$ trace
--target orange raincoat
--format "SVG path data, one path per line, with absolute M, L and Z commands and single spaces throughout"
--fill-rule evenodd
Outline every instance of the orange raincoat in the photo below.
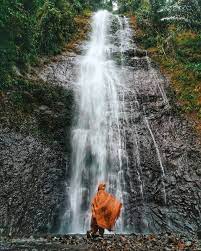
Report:
M 104 229 L 106 229 L 111 230 L 119 216 L 122 205 L 115 197 L 105 191 L 105 184 L 100 184 L 98 188 L 98 191 L 92 201 L 92 216 L 96 221 L 98 226 Z

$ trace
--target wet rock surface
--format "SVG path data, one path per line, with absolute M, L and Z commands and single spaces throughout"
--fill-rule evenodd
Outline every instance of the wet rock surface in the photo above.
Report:
M 46 81 L 54 84 L 58 84 L 68 89 L 74 89 L 76 88 L 74 84 L 76 81 L 78 76 L 77 76 L 79 72 L 79 68 L 80 60 L 82 56 L 77 54 L 73 52 L 64 52 L 63 54 L 55 57 L 54 62 L 52 62 L 48 64 L 41 69 L 38 69 L 37 76 Z M 75 49 L 78 48 L 82 48 L 80 44 L 79 46 L 75 47 Z
M 63 195 L 64 180 L 66 163 L 64 153 L 58 145 L 51 145 L 45 144 L 38 139 L 31 136 L 27 136 L 5 129 L 0 131 L 0 214 L 0 231 L 2 235 L 15 235 L 22 236 L 29 233 L 50 231 L 53 226 L 54 221 L 58 218 L 62 201 L 64 200 Z
M 130 251 L 134 250 L 141 251 L 195 251 L 201 250 L 200 242 L 196 239 L 190 239 L 184 236 L 174 235 L 170 234 L 150 235 L 136 235 L 132 234 L 130 235 L 106 235 L 102 238 L 98 237 L 94 239 L 88 239 L 83 235 L 76 235 L 54 236 L 48 236 L 37 238 L 32 237 L 27 239 L 19 240 L 15 239 L 9 241 L 4 239 L 0 241 L 0 250 L 6 250 L 10 251 L 19 250 L 50 251 L 56 250 L 67 251 L 96 251 L 100 250 L 105 251 L 105 250 L 112 251 Z
M 169 83 L 161 74 L 158 67 L 149 64 L 149 59 L 145 59 L 149 66 L 148 68 L 144 67 L 141 70 L 131 67 L 124 66 L 122 70 L 127 77 L 127 85 L 122 95 L 124 108 L 126 112 L 126 119 L 122 117 L 122 125 L 124 125 L 126 131 L 125 135 L 126 139 L 128 158 L 128 170 L 124 173 L 128 185 L 126 189 L 125 200 L 127 200 L 126 211 L 128 212 L 125 225 L 129 226 L 137 232 L 156 232 L 166 230 L 177 232 L 182 232 L 193 233 L 199 228 L 201 223 L 200 218 L 201 196 L 200 192 L 201 182 L 200 177 L 201 155 L 200 140 L 193 131 L 192 126 L 188 121 L 181 116 L 174 104 L 174 100 L 170 94 Z

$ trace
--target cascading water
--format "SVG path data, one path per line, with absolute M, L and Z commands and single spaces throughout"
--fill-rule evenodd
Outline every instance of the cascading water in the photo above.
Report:
M 114 48 L 110 37 L 110 31 L 112 22 L 115 16 L 106 11 L 99 11 L 94 15 L 92 23 L 92 32 L 90 40 L 87 46 L 87 51 L 81 63 L 80 79 L 77 83 L 79 90 L 77 97 L 78 113 L 77 123 L 72 133 L 72 145 L 73 149 L 72 158 L 72 174 L 69 188 L 67 192 L 70 206 L 66 211 L 64 217 L 61 231 L 66 231 L 76 233 L 84 232 L 89 227 L 90 219 L 90 200 L 95 193 L 99 182 L 106 182 L 107 186 L 107 190 L 115 195 L 122 201 L 123 197 L 122 191 L 125 185 L 124 176 L 122 167 L 127 161 L 123 133 L 121 126 L 120 117 L 123 112 L 123 105 L 119 98 L 119 90 L 121 78 L 115 65 L 111 57 L 111 53 Z M 121 217 L 118 224 L 118 229 L 122 231 L 123 222 Z

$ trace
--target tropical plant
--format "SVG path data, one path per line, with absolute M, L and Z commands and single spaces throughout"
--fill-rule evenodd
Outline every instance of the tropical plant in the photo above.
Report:
M 37 14 L 38 27 L 39 49 L 41 53 L 58 52 L 63 44 L 68 41 L 71 37 L 73 33 L 75 27 L 74 26 L 73 13 L 68 3 L 63 0 L 53 2 L 55 1 L 49 2 L 51 1 L 46 1 L 43 6 L 39 10 Z

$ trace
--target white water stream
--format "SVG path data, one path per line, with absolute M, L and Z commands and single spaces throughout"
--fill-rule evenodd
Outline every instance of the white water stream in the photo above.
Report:
M 123 160 L 126 156 L 119 116 L 123 113 L 123 105 L 119 103 L 118 88 L 120 85 L 120 78 L 117 67 L 111 57 L 111 53 L 114 47 L 110 40 L 110 32 L 112 20 L 117 17 L 106 11 L 99 11 L 93 16 L 92 25 L 92 32 L 87 48 L 86 54 L 81 63 L 80 77 L 77 83 L 80 91 L 77 97 L 77 103 L 79 112 L 77 123 L 72 133 L 72 145 L 73 149 L 72 160 L 72 176 L 68 193 L 70 206 L 64 215 L 63 226 L 63 231 L 65 225 L 68 224 L 68 232 L 77 233 L 85 232 L 89 228 L 90 222 L 90 202 L 97 189 L 97 185 L 101 182 L 106 182 L 108 191 L 116 195 L 119 200 L 123 200 L 122 190 L 125 185 L 123 170 L 122 171 Z M 123 223 L 121 218 L 118 223 L 118 229 L 122 231 Z M 121 27 L 120 45 L 122 41 L 123 24 Z

